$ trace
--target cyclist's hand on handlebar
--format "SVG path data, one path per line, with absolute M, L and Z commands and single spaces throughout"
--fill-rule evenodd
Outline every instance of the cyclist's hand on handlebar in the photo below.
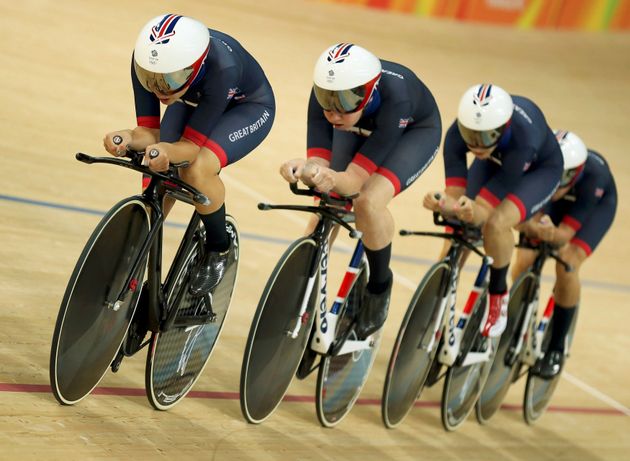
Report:
M 168 170 L 170 163 L 169 158 L 166 152 L 165 148 L 164 143 L 160 143 L 147 146 L 145 153 L 145 160 L 142 162 L 152 170 L 156 172 L 163 172 Z
M 431 191 L 426 194 L 423 199 L 423 207 L 431 211 L 437 212 L 441 212 L 440 203 L 442 199 L 443 193 L 438 191 Z
M 463 222 L 470 223 L 474 220 L 474 215 L 473 200 L 466 196 L 461 196 L 453 206 L 453 211 L 459 220 Z
M 456 214 L 454 209 L 457 204 L 457 200 L 444 192 L 433 191 L 426 194 L 423 201 L 424 207 L 432 211 L 438 212 L 446 217 L 454 216 Z
M 548 215 L 543 215 L 536 225 L 536 231 L 538 238 L 544 241 L 551 242 L 554 240 L 555 235 L 556 227 L 551 219 Z
M 335 185 L 335 178 L 333 170 L 313 162 L 307 162 L 302 171 L 300 178 L 306 185 L 317 188 L 321 192 L 326 193 L 332 190 Z
M 131 130 L 121 130 L 112 132 L 106 134 L 103 140 L 103 144 L 106 151 L 115 156 L 124 156 L 127 150 L 129 144 L 132 140 L 132 135 Z
M 282 164 L 279 171 L 281 176 L 289 183 L 296 183 L 300 177 L 303 169 L 306 163 L 306 159 L 298 159 L 300 158 L 287 161 Z

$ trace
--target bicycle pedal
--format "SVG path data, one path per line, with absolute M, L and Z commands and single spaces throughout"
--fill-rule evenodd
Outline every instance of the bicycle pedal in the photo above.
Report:
M 504 363 L 507 367 L 511 367 L 515 364 L 517 357 L 514 348 L 509 348 L 505 355 L 504 362 Z
M 357 337 L 356 333 L 354 329 L 356 325 L 356 321 L 353 321 L 352 323 L 345 332 L 345 333 L 335 340 L 331 346 L 330 355 L 334 356 L 338 355 L 339 352 L 347 341 L 354 335 L 353 339 L 361 341 Z M 373 339 L 374 332 L 373 334 L 364 339 L 371 339 L 370 345 L 374 344 L 373 343 Z
M 208 313 L 207 315 L 208 317 L 206 318 L 208 318 L 206 323 L 215 323 L 217 320 L 217 315 L 214 313 Z
M 122 353 L 126 356 L 132 356 L 141 349 L 144 345 L 143 341 L 148 331 L 148 323 L 132 322 L 121 347 Z
M 307 347 L 301 360 L 298 366 L 296 373 L 296 378 L 300 380 L 304 379 L 314 371 L 318 367 L 313 365 L 318 354 L 311 349 Z
M 117 373 L 120 368 L 123 359 L 125 355 L 124 354 L 122 350 L 120 350 L 115 358 L 112 362 L 110 366 L 111 369 L 113 373 Z
M 431 387 L 437 382 L 438 382 L 441 377 L 440 373 L 442 366 L 437 359 L 434 359 L 426 379 L 426 386 Z
M 141 345 L 143 344 L 144 336 L 140 337 L 139 335 L 133 334 L 129 335 L 129 333 L 127 337 L 123 342 L 122 349 L 125 356 L 130 356 L 134 355 L 137 351 L 141 349 Z
M 173 326 L 178 328 L 185 327 L 203 325 L 216 322 L 217 318 L 216 314 L 212 312 L 209 312 L 204 314 L 180 315 L 175 319 Z

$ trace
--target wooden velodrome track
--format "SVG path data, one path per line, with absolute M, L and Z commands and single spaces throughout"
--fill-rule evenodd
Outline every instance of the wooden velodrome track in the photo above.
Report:
M 627 200 L 630 192 L 630 162 L 627 149 L 630 95 L 630 35 L 527 31 L 456 24 L 304 0 L 134 1 L 111 0 L 106 2 L 24 0 L 1 3 L 0 81 L 4 87 L 0 115 L 0 151 L 3 164 L 0 213 L 0 459 L 284 459 L 577 460 L 628 460 L 630 424 L 630 337 L 627 332 L 630 288 Z M 280 161 L 304 154 L 306 106 L 314 60 L 326 46 L 341 41 L 355 42 L 388 59 L 400 62 L 414 69 L 436 96 L 446 126 L 452 121 L 460 94 L 472 83 L 491 80 L 511 92 L 530 96 L 542 107 L 551 125 L 573 130 L 609 160 L 617 180 L 620 202 L 615 225 L 583 271 L 582 311 L 572 355 L 549 412 L 531 428 L 521 418 L 522 380 L 512 387 L 504 409 L 484 428 L 472 418 L 456 433 L 444 433 L 439 418 L 440 385 L 426 391 L 417 407 L 397 430 L 387 430 L 381 425 L 379 399 L 394 338 L 413 289 L 438 251 L 434 241 L 395 238 L 393 268 L 396 274 L 391 311 L 375 366 L 357 407 L 335 430 L 322 429 L 316 419 L 313 400 L 315 379 L 291 384 L 290 397 L 266 423 L 253 427 L 242 420 L 237 395 L 242 355 L 249 325 L 265 280 L 289 240 L 301 235 L 305 218 L 282 212 L 261 213 L 254 208 L 258 201 L 297 202 L 277 173 Z M 119 374 L 107 374 L 98 391 L 74 407 L 60 407 L 48 389 L 49 348 L 58 307 L 76 258 L 102 213 L 122 197 L 139 191 L 139 178 L 132 172 L 102 165 L 88 166 L 73 160 L 77 150 L 99 155 L 104 132 L 135 125 L 129 74 L 130 53 L 138 31 L 147 19 L 164 12 L 186 13 L 238 38 L 261 63 L 275 88 L 278 110 L 273 132 L 257 151 L 222 173 L 228 190 L 227 209 L 238 219 L 243 236 L 241 271 L 230 316 L 214 355 L 192 394 L 168 413 L 151 410 L 143 394 L 145 351 L 124 362 Z M 399 228 L 431 229 L 430 215 L 419 206 L 424 192 L 443 186 L 443 165 L 439 157 L 424 175 L 391 205 Z M 191 210 L 180 204 L 168 219 L 174 224 L 186 223 Z M 177 226 L 168 228 L 166 250 L 171 256 L 181 231 Z M 335 251 L 333 269 L 339 273 L 348 256 Z M 548 276 L 543 290 L 546 298 L 551 286 Z

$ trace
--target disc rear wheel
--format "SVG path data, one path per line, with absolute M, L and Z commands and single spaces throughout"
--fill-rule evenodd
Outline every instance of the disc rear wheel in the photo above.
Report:
M 240 242 L 236 222 L 229 214 L 226 218 L 226 229 L 232 241 L 225 273 L 219 284 L 214 288 L 210 296 L 206 298 L 191 295 L 189 291 L 191 270 L 198 263 L 200 255 L 199 247 L 203 242 L 203 236 L 198 232 L 193 242 L 183 254 L 184 263 L 176 266 L 174 277 L 169 276 L 173 281 L 167 294 L 167 305 L 171 309 L 178 309 L 173 326 L 166 331 L 153 333 L 147 359 L 145 381 L 148 399 L 152 406 L 159 410 L 168 410 L 187 395 L 201 375 L 217 342 L 227 316 L 238 274 Z M 195 317 L 200 318 L 199 323 L 195 323 Z
M 441 403 L 441 415 L 444 428 L 449 431 L 457 429 L 466 419 L 472 410 L 482 390 L 491 368 L 493 356 L 489 356 L 488 360 L 467 365 L 461 365 L 468 352 L 472 354 L 482 354 L 487 352 L 489 348 L 494 348 L 499 341 L 483 337 L 480 332 L 480 325 L 484 314 L 486 301 L 486 293 L 477 300 L 472 314 L 466 326 L 461 343 L 462 352 L 454 365 L 450 367 L 446 374 Z
M 500 339 L 488 377 L 476 405 L 476 416 L 479 423 L 484 424 L 498 411 L 512 383 L 518 375 L 520 368 L 523 351 L 515 355 L 514 349 L 522 329 L 523 322 L 530 321 L 525 318 L 533 286 L 538 281 L 533 273 L 529 272 L 522 275 L 512 287 L 508 307 L 508 319 L 506 328 Z
M 366 381 L 380 345 L 381 330 L 370 336 L 370 347 L 338 355 L 327 355 L 323 357 L 320 363 L 318 375 L 316 397 L 316 408 L 319 421 L 325 427 L 332 427 L 340 423 L 343 418 L 351 411 Z M 346 301 L 342 307 L 335 334 L 336 340 L 340 338 L 347 338 L 345 343 L 357 341 L 357 336 L 353 329 L 358 314 L 361 307 L 361 301 L 367 282 L 367 271 L 365 263 L 360 268 L 354 283 L 349 292 Z

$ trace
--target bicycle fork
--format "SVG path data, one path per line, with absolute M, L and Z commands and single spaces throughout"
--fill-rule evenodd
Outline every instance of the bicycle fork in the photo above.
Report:
M 322 275 L 321 279 L 322 283 L 320 291 L 319 308 L 319 314 L 316 320 L 316 330 L 310 345 L 311 349 L 321 354 L 328 354 L 341 355 L 364 349 L 370 347 L 371 340 L 368 338 L 362 341 L 347 341 L 346 338 L 336 338 L 337 324 L 342 307 L 346 301 L 351 289 L 354 285 L 360 270 L 361 263 L 364 253 L 364 247 L 360 239 L 357 243 L 338 292 L 330 309 L 327 309 L 327 303 L 326 299 L 327 295 L 326 277 Z M 341 348 L 335 347 L 335 340 L 341 341 Z M 320 268 L 323 275 L 325 268 L 322 260 Z M 347 331 L 351 331 L 350 327 Z
M 524 345 L 526 346 L 525 355 L 525 362 L 533 364 L 536 360 L 535 345 L 536 341 L 535 326 L 535 317 L 538 309 L 539 295 L 539 289 L 535 288 L 535 292 L 532 300 L 528 303 L 516 344 L 508 349 L 505 359 L 507 365 L 512 366 L 520 355 Z M 532 338 L 530 341 L 530 332 L 534 333 Z
M 318 273 L 320 275 L 319 280 L 319 285 L 317 288 L 319 292 L 317 299 L 319 302 L 319 311 L 316 318 L 318 332 L 320 328 L 321 317 L 325 316 L 328 266 L 329 244 L 329 238 L 325 237 L 321 246 L 321 251 L 317 251 L 316 263 L 311 271 L 297 317 L 294 321 L 294 325 L 286 330 L 286 334 L 293 339 L 297 338 L 303 325 L 308 324 L 308 306 Z M 329 323 L 325 323 L 324 328 L 326 332 Z M 322 305 L 323 307 L 323 316 L 322 313 Z
M 455 309 L 455 297 L 453 293 L 453 300 L 449 314 L 449 337 L 447 342 L 445 342 L 440 356 L 440 363 L 451 367 L 456 361 L 461 349 L 461 340 L 465 329 L 474 307 L 484 290 L 489 273 L 489 269 L 492 259 L 488 257 L 484 257 L 480 268 L 471 291 L 456 326 L 453 327 L 454 323 Z M 484 352 L 469 352 L 461 366 L 466 366 L 488 360 L 491 353 L 491 347 Z
M 554 310 L 555 302 L 552 294 L 549 299 L 545 308 L 542 318 L 535 329 L 535 331 L 532 325 L 533 336 L 531 341 L 527 343 L 526 353 L 524 362 L 530 366 L 534 365 L 538 358 L 541 358 L 544 354 L 542 348 L 544 335 L 549 325 L 550 320 Z M 531 323 L 535 326 L 535 316 Z M 536 295 L 536 300 L 539 298 Z

